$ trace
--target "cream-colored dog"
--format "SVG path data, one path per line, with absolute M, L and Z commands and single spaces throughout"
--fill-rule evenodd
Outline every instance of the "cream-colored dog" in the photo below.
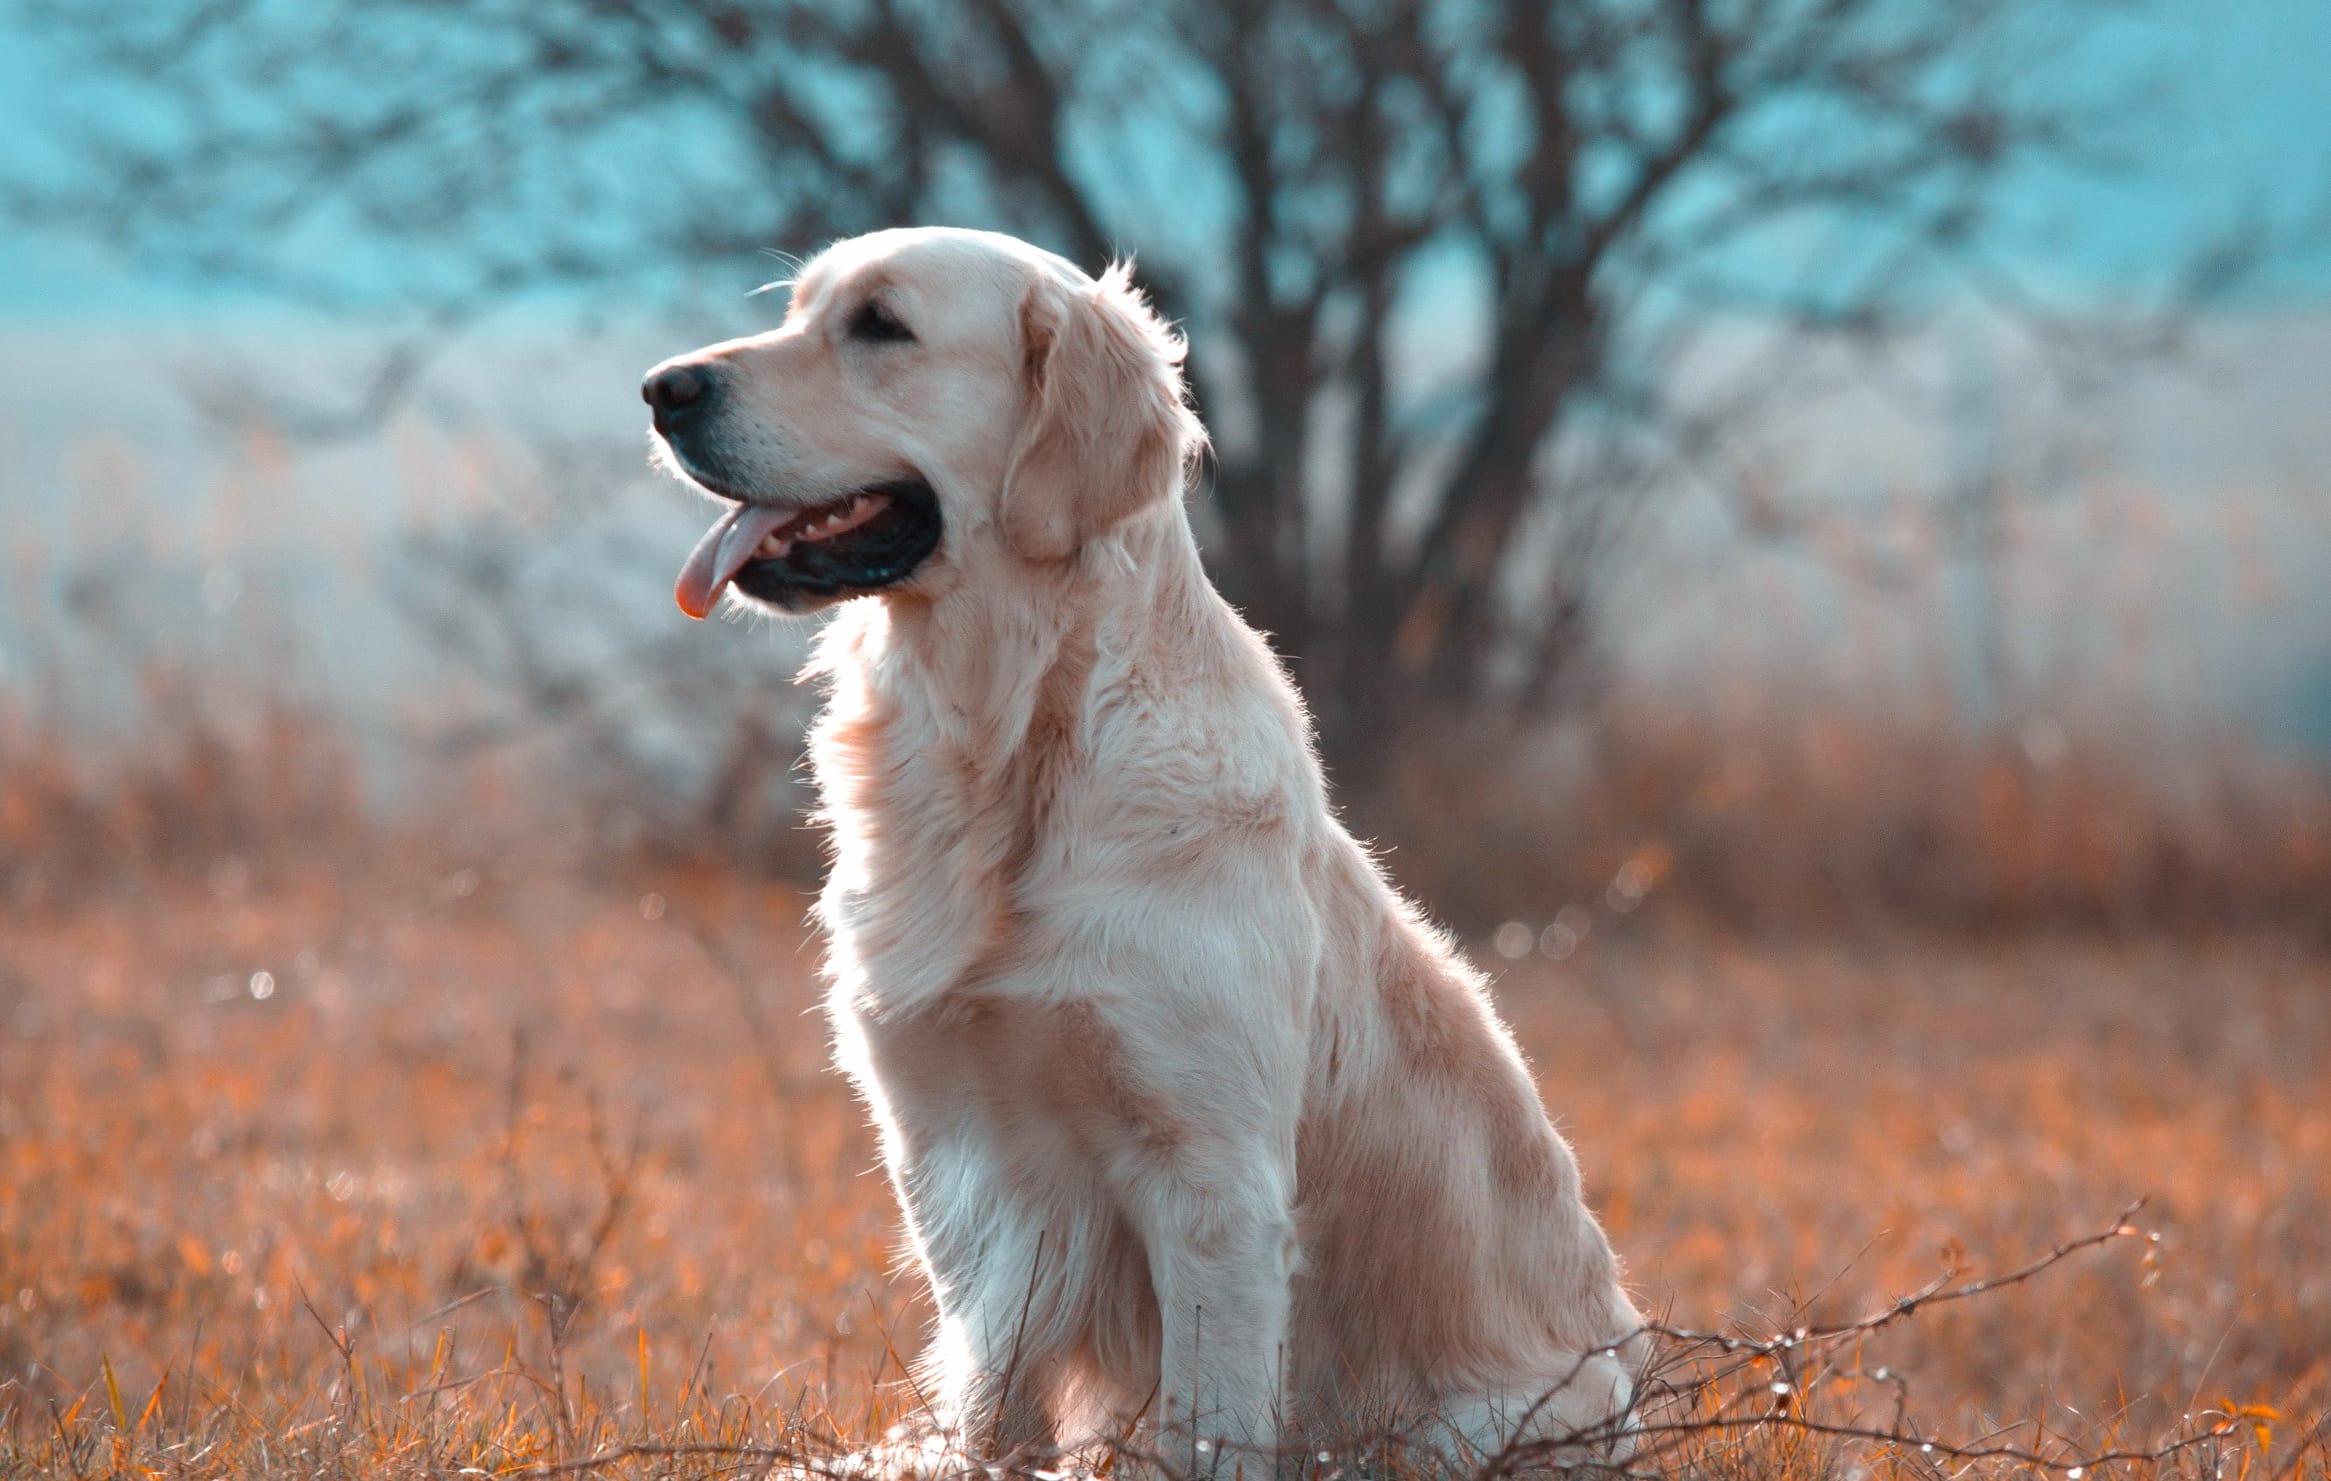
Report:
M 1574 1454 L 1621 1449 L 1640 1325 L 1577 1173 L 1479 979 L 1394 891 L 1330 811 L 1300 700 L 1271 653 L 1207 582 L 1181 498 L 1206 434 L 1183 402 L 1182 345 L 1115 269 L 1096 281 L 1062 259 L 1001 235 L 900 229 L 843 242 L 807 265 L 780 328 L 668 361 L 647 378 L 661 458 L 728 505 L 682 570 L 679 604 L 700 617 L 728 590 L 791 612 L 858 595 L 822 634 L 813 666 L 831 690 L 811 747 L 836 853 L 822 901 L 839 1061 L 864 1095 L 940 1317 L 932 1382 L 965 1444 L 1003 1448 L 1151 1429 L 1179 1453 L 1320 1441 L 1389 1422 L 1428 1420 L 1469 1448 L 1588 1432 Z

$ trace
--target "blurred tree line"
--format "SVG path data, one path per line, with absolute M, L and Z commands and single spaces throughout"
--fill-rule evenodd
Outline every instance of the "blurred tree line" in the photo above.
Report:
M 1134 252 L 1143 284 L 1194 339 L 1194 392 L 1219 444 L 1194 511 L 1218 582 L 1292 660 L 1340 780 L 1364 799 L 1451 723 L 1510 731 L 1592 689 L 1603 649 L 1597 618 L 1615 557 L 1655 492 L 1698 477 L 1731 488 L 1726 437 L 1787 389 L 1793 347 L 1816 335 L 1882 346 L 1970 289 L 2048 334 L 2067 326 L 1986 249 L 1995 219 L 2035 168 L 2112 169 L 2139 79 L 2078 66 L 2082 46 L 2130 7 L 2111 0 L 1091 0 L 119 0 L 15 0 L 91 70 L 101 107 L 59 139 L 73 167 L 9 190 L 21 219 L 87 228 L 173 269 L 348 312 L 419 304 L 434 335 L 453 336 L 506 303 L 540 295 L 642 318 L 707 282 L 739 290 L 768 273 L 758 254 L 892 224 L 944 221 L 1013 230 L 1091 267 Z M 352 419 L 375 418 L 426 373 L 428 346 L 398 345 Z M 1677 370 L 1743 324 L 1781 331 L 1683 395 Z M 2198 249 L 2186 289 L 2226 276 L 2231 257 Z M 669 675 L 692 650 L 664 642 L 643 656 Z M 544 709 L 575 708 L 565 680 L 536 685 Z

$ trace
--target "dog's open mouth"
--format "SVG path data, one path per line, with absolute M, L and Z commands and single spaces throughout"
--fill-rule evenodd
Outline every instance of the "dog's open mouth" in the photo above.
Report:
M 675 586 L 676 603 L 692 618 L 704 619 L 732 583 L 745 594 L 790 610 L 812 606 L 825 599 L 889 586 L 904 579 L 935 549 L 941 531 L 937 500 L 928 485 L 916 479 L 869 487 L 832 502 L 790 509 L 745 501 L 723 515 L 689 554 Z

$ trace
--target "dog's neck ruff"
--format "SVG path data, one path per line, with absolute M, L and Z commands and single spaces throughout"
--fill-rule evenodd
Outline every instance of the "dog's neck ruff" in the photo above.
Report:
M 1223 775 L 1253 749 L 1169 732 L 1176 717 L 1230 713 L 1257 716 L 1297 744 L 1301 720 L 1291 700 L 1263 696 L 1271 669 L 1234 645 L 1254 641 L 1207 581 L 1182 510 L 1172 505 L 1137 516 L 1072 559 L 985 599 L 970 589 L 927 604 L 854 603 L 823 637 L 817 662 L 831 690 L 809 748 L 835 855 L 819 910 L 832 939 L 831 971 L 858 988 L 873 1019 L 915 1013 L 996 969 L 1043 911 L 1034 904 L 1091 860 L 1140 838 L 1161 810 L 1185 816 L 1236 783 Z
M 1130 682 L 1156 686 L 1197 679 L 1228 638 L 1234 620 L 1207 579 L 1187 517 L 1171 504 L 1137 515 L 1067 560 L 1036 568 L 1036 576 L 1016 583 L 968 582 L 931 604 L 895 607 L 857 661 L 874 660 L 882 687 L 904 706 L 922 705 L 957 761 L 990 778 L 1009 772 L 1044 710 L 1073 706 L 1078 739 L 1103 690 Z

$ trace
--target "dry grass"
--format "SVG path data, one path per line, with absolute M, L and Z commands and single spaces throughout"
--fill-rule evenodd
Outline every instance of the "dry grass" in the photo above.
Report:
M 1731 927 L 1883 933 L 1906 921 L 1946 931 L 2067 930 L 2131 936 L 2240 926 L 2296 931 L 2331 946 L 2331 776 L 2201 720 L 2161 724 L 2139 704 L 2014 728 L 1972 722 L 1943 690 L 1923 690 L 1893 704 L 1774 686 L 1683 699 L 1646 693 L 1616 695 L 1584 721 L 1500 766 L 1510 783 L 1483 789 L 1483 748 L 1459 733 L 1406 772 L 1382 824 L 1420 888 L 1445 909 L 1491 923 L 1548 899 L 1593 902 L 1632 860 L 1671 901 Z
M 695 864 L 559 860 L 496 848 L 455 826 L 396 834 L 363 821 L 327 745 L 286 717 L 238 749 L 184 745 L 175 760 L 104 773 L 16 728 L 0 779 L 0 1474 L 399 1476 L 507 1473 L 613 1455 L 603 1469 L 640 1476 L 765 1471 L 776 1457 L 834 1457 L 917 1415 L 898 1357 L 918 1347 L 926 1310 L 893 1261 L 893 1212 L 858 1114 L 825 1064 L 800 893 Z M 1645 1301 L 1669 1325 L 1756 1339 L 1877 1312 L 1948 1265 L 1981 1275 L 2104 1225 L 2136 1194 L 2146 1232 L 2083 1251 L 2014 1286 L 1824 1342 L 1693 1354 L 1653 1418 L 1662 1470 L 1727 1477 L 2014 1476 L 2095 1456 L 2228 1429 L 2161 1464 L 2210 1481 L 2324 1476 L 2331 1352 L 2331 960 L 2288 933 L 1946 938 L 1905 932 L 1762 942 L 1688 923 L 1657 889 L 1630 912 L 1605 911 L 1566 957 L 1508 967 L 1499 989 Z M 1823 1431 L 1870 1425 L 1938 1440 L 1936 1452 Z

